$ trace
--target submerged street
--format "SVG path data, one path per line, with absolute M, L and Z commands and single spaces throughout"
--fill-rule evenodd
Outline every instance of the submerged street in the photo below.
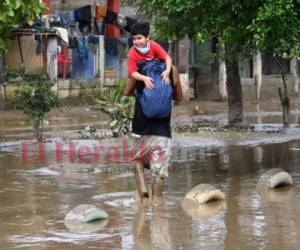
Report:
M 46 120 L 50 122 L 45 127 L 48 134 L 45 146 L 46 161 L 34 163 L 22 162 L 21 142 L 16 133 L 22 131 L 24 137 L 30 138 L 30 124 L 22 118 L 1 120 L 1 126 L 7 141 L 1 143 L 0 164 L 0 233 L 1 249 L 153 249 L 293 249 L 300 244 L 300 217 L 298 210 L 300 203 L 300 177 L 298 169 L 300 161 L 300 129 L 296 123 L 300 113 L 292 108 L 291 116 L 292 126 L 284 130 L 280 124 L 281 116 L 279 104 L 275 101 L 270 103 L 263 103 L 261 109 L 257 111 L 257 104 L 246 104 L 245 119 L 256 127 L 256 132 L 238 131 L 216 131 L 210 130 L 192 134 L 174 134 L 172 164 L 164 191 L 164 203 L 160 206 L 140 206 L 134 201 L 135 185 L 129 162 L 114 163 L 106 162 L 83 164 L 79 162 L 70 164 L 67 154 L 63 155 L 63 163 L 57 164 L 54 140 L 60 140 L 67 145 L 66 138 L 71 141 L 78 131 L 91 124 L 98 128 L 107 128 L 105 117 L 98 111 L 92 110 L 88 107 L 76 107 L 68 113 L 50 113 Z M 208 183 L 214 185 L 225 193 L 226 201 L 204 205 L 197 211 L 182 209 L 181 202 L 186 193 L 193 187 L 202 183 Z M 95 222 L 80 228 L 70 228 L 64 222 L 64 217 L 71 209 L 80 204 L 94 204 L 106 210 L 110 216 L 109 220 Z M 192 104 L 175 106 L 173 123 L 190 119 L 217 120 L 222 123 L 226 116 L 223 109 L 225 103 L 200 103 L 203 113 L 194 116 Z M 293 176 L 294 186 L 266 193 L 260 193 L 256 186 L 259 176 L 269 168 L 282 168 Z M 104 146 L 120 145 L 122 139 L 82 140 L 75 138 L 74 143 L 78 146 L 100 144 Z M 4 116 L 10 117 L 10 111 L 2 111 Z M 83 115 L 75 117 L 80 108 Z

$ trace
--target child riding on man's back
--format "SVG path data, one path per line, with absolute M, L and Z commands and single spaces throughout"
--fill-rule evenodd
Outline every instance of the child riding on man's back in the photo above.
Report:
M 136 23 L 130 27 L 133 42 L 133 46 L 128 53 L 128 70 L 129 82 L 131 77 L 137 81 L 142 81 L 148 89 L 154 87 L 153 83 L 153 79 L 147 76 L 138 73 L 138 63 L 143 60 L 147 60 L 160 59 L 165 61 L 166 65 L 166 69 L 161 75 L 164 82 L 168 84 L 170 82 L 169 77 L 171 69 L 172 63 L 171 57 L 168 54 L 159 44 L 152 40 L 150 40 L 149 33 L 150 28 L 149 23 L 146 22 L 142 23 Z
M 139 152 L 133 158 L 134 164 L 134 173 L 138 191 L 141 201 L 149 198 L 149 193 L 144 174 L 144 166 L 150 162 L 150 168 L 152 176 L 152 194 L 153 198 L 162 196 L 164 180 L 168 175 L 168 170 L 171 154 L 171 130 L 170 126 L 171 116 L 171 109 L 167 116 L 156 118 L 149 117 L 143 113 L 143 106 L 141 100 L 137 96 L 134 117 L 132 123 L 132 133 L 136 146 Z M 170 101 L 172 101 L 172 95 L 175 100 L 180 101 L 182 98 L 182 92 L 177 69 L 172 65 L 172 61 L 168 53 L 156 42 L 149 39 L 149 23 L 136 23 L 130 28 L 134 46 L 130 50 L 128 54 L 128 72 L 129 78 L 124 91 L 124 95 L 132 95 L 136 89 L 141 87 L 150 89 L 155 92 L 156 88 L 152 78 L 146 75 L 139 73 L 139 64 L 141 61 L 159 59 L 164 61 L 166 67 L 162 68 L 160 81 L 164 82 L 160 86 L 171 84 L 173 91 Z M 149 150 L 152 156 L 145 161 L 145 155 L 149 155 Z M 173 71 L 171 75 L 171 83 L 169 78 L 171 70 Z M 161 110 L 162 108 L 159 104 L 157 109 Z M 150 106 L 155 103 L 150 102 Z M 139 145 L 144 145 L 144 147 L 139 147 Z

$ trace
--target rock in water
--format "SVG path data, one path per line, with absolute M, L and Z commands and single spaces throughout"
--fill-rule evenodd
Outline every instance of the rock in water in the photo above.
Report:
M 289 186 L 293 185 L 293 181 L 291 175 L 280 168 L 273 168 L 262 174 L 258 181 L 257 186 L 257 188 L 268 188 L 273 189 L 278 187 Z
M 181 203 L 181 206 L 186 213 L 187 214 L 194 219 L 208 218 L 217 215 L 218 213 L 226 208 L 226 204 L 225 200 L 220 200 L 203 204 L 199 204 L 195 202 L 188 199 L 184 199 Z
M 74 208 L 65 216 L 64 220 L 67 221 L 74 221 L 78 222 L 85 223 L 91 222 L 97 220 L 106 219 L 110 216 L 104 210 L 100 209 L 93 205 L 83 204 Z
M 87 233 L 91 233 L 96 232 L 108 225 L 109 219 L 101 219 L 103 220 L 99 220 L 88 223 L 81 223 L 81 222 L 65 220 L 64 223 L 67 228 L 71 231 L 74 232 Z
M 225 197 L 224 193 L 212 185 L 208 184 L 199 184 L 201 185 L 196 186 L 187 193 L 184 199 L 191 200 L 198 203 L 199 204 L 203 204 L 207 203 L 211 201 L 219 200 L 223 200 L 226 198 Z

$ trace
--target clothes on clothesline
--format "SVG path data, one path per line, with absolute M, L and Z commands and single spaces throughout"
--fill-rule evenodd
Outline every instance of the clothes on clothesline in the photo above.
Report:
M 99 20 L 105 17 L 107 12 L 107 8 L 106 5 L 102 4 L 98 4 L 97 3 L 95 12 L 96 14 L 96 20 Z
M 51 26 L 59 26 L 66 28 L 72 26 L 74 26 L 75 22 L 79 22 L 81 27 L 86 26 L 91 27 L 92 17 L 91 5 L 87 5 L 74 10 L 64 11 L 55 11 L 55 14 L 50 18 L 50 22 Z M 103 4 L 97 4 L 95 8 L 95 16 L 96 20 L 104 19 L 105 24 L 110 24 L 115 25 L 124 30 L 130 33 L 130 28 L 133 24 L 137 22 L 137 20 L 133 18 L 119 14 L 111 10 L 107 9 L 107 6 Z
M 119 46 L 119 39 L 117 38 L 106 37 L 105 40 L 105 52 L 111 55 L 113 55 L 117 56 L 119 53 L 118 44 Z
M 106 13 L 105 20 L 107 24 L 110 24 L 115 25 L 117 20 L 118 14 L 115 12 L 108 9 Z
M 89 36 L 88 37 L 88 43 L 97 44 L 99 44 L 99 38 L 100 37 L 91 35 Z
M 99 43 L 99 38 L 95 36 L 84 36 L 76 38 L 76 45 L 74 49 L 73 48 L 72 63 L 72 77 L 79 80 L 80 79 L 91 79 L 95 77 L 94 60 L 94 54 L 93 49 L 89 47 L 89 43 L 91 43 L 95 44 Z
M 60 26 L 66 28 L 74 25 L 75 23 L 75 18 L 74 11 L 72 10 L 70 11 L 56 11 L 55 10 L 54 15 L 51 19 L 50 17 L 50 25 L 53 26 L 59 26 L 59 22 L 60 24 Z
M 58 27 L 54 27 L 54 28 L 56 31 L 56 33 L 62 40 L 64 42 L 68 45 L 69 44 L 68 33 L 67 29 Z
M 82 7 L 74 10 L 74 14 L 75 20 L 76 21 L 80 23 L 84 23 L 89 24 L 91 23 L 92 16 L 91 11 L 91 6 L 89 5 Z

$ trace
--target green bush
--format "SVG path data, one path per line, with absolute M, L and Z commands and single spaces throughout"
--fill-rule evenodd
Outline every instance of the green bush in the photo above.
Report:
M 37 140 L 41 142 L 43 135 L 43 125 L 44 117 L 45 113 L 49 112 L 52 107 L 58 107 L 59 103 L 57 95 L 51 90 L 53 84 L 46 73 L 42 71 L 38 71 L 33 73 L 20 75 L 25 82 L 23 87 L 18 88 L 15 92 L 15 96 L 13 100 L 14 105 L 16 109 L 22 111 L 26 115 L 33 121 L 34 125 L 34 134 Z
M 131 122 L 134 114 L 135 98 L 133 97 L 128 97 L 123 95 L 124 88 L 125 84 L 125 80 L 121 80 L 117 86 L 118 87 L 109 88 L 102 90 L 95 94 L 96 101 L 100 106 L 100 110 L 105 113 L 109 116 L 111 121 L 110 123 L 110 127 L 112 131 L 114 136 L 126 135 L 130 132 L 131 128 Z

